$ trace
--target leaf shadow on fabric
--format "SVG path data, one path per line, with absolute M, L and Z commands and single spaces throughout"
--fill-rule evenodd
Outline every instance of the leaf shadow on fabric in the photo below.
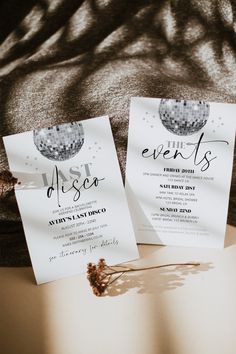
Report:
M 100 1 L 94 0 L 56 0 L 49 2 L 45 0 L 9 1 L 4 0 L 0 5 L 1 31 L 2 40 L 0 66 L 1 79 L 0 86 L 0 135 L 6 135 L 32 129 L 36 126 L 45 126 L 48 121 L 53 124 L 94 116 L 106 113 L 110 115 L 118 155 L 124 177 L 128 124 L 128 114 L 129 100 L 131 96 L 174 97 L 180 96 L 195 99 L 223 100 L 229 102 L 235 102 L 234 75 L 235 71 L 235 40 L 234 21 L 236 6 L 233 1 L 227 2 L 229 7 L 224 9 L 224 0 L 213 4 L 200 1 L 140 0 L 131 1 L 121 0 Z M 229 220 L 235 224 L 235 187 L 231 192 Z M 0 169 L 7 168 L 7 161 L 0 138 Z M 60 77 L 60 73 L 64 70 L 69 78 L 65 83 Z M 36 84 L 41 83 L 41 73 L 45 74 L 41 93 Z M 53 92 L 56 101 L 49 102 L 49 92 Z M 12 34 L 12 38 L 5 50 L 3 45 L 7 44 Z M 235 162 L 233 176 L 236 176 Z M 3 229 L 6 236 L 9 229 Z M 22 90 L 22 84 L 26 80 L 26 84 Z M 19 221 L 19 213 L 14 216 Z M 15 234 L 15 240 L 12 244 L 19 240 Z

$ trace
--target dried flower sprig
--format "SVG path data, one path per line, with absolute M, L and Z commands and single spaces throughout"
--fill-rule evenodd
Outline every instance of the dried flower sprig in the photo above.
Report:
M 93 263 L 88 263 L 87 268 L 87 279 L 88 279 L 93 292 L 96 296 L 100 296 L 104 294 L 108 287 L 110 285 L 117 280 L 124 274 L 130 272 L 134 272 L 148 270 L 161 268 L 165 267 L 182 266 L 199 266 L 201 263 L 176 263 L 160 265 L 153 266 L 141 268 L 131 268 L 124 266 L 114 266 L 112 267 L 107 265 L 104 259 L 100 259 L 97 265 Z
M 0 172 L 0 199 L 2 199 L 6 197 L 7 193 L 8 193 L 13 190 L 14 186 L 18 183 L 19 184 L 21 183 L 17 181 L 19 180 L 13 176 L 11 172 L 7 170 L 2 170 L 4 171 Z

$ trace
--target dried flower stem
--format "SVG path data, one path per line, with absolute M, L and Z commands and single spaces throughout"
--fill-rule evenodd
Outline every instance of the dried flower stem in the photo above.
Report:
M 167 267 L 180 266 L 199 266 L 200 263 L 191 262 L 183 263 L 172 263 L 147 267 L 137 268 L 128 268 L 130 267 L 120 265 L 111 267 L 107 265 L 104 259 L 100 259 L 97 265 L 95 264 L 89 263 L 87 269 L 87 277 L 89 281 L 92 288 L 93 292 L 96 296 L 100 296 L 104 294 L 109 285 L 110 285 L 119 279 L 123 275 L 126 273 L 156 269 Z M 112 277 L 115 275 L 119 275 L 114 278 Z M 120 267 L 122 269 L 116 269 Z
M 177 266 L 198 266 L 201 264 L 199 263 L 169 263 L 171 264 L 167 264 L 154 266 L 139 268 L 131 268 L 125 269 L 121 271 L 122 270 L 115 270 L 111 273 L 107 273 L 107 274 L 112 275 L 118 274 L 122 272 L 122 274 L 130 272 L 142 271 L 147 270 L 157 269 L 166 267 Z M 112 269 L 111 267 L 108 268 Z M 115 267 L 117 267 L 116 265 Z

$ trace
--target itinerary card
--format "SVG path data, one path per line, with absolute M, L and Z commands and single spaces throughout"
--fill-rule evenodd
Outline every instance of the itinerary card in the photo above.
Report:
M 223 247 L 227 216 L 232 169 L 236 120 L 236 105 L 199 101 L 193 101 L 170 99 L 142 98 L 132 98 L 131 102 L 126 177 L 126 190 L 137 241 L 143 243 L 208 247 Z
M 138 254 L 127 202 L 121 176 L 108 116 L 78 122 L 68 123 L 51 127 L 8 136 L 4 138 L 4 142 L 9 162 L 10 169 L 15 177 L 22 183 L 16 187 L 16 195 L 37 283 L 43 283 L 85 271 L 88 262 L 95 262 L 103 256 L 110 264 L 116 264 L 137 258 Z

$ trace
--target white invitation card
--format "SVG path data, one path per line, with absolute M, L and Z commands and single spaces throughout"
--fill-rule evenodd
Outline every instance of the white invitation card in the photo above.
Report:
M 194 246 L 205 247 L 223 247 L 227 216 L 232 170 L 236 121 L 236 105 L 201 101 L 193 101 L 173 99 L 141 98 L 131 98 L 126 175 L 126 190 L 137 242 L 155 244 Z
M 97 262 L 99 258 L 105 258 L 108 264 L 116 264 L 134 259 L 138 257 L 136 242 L 122 180 L 110 125 L 109 117 L 100 117 L 82 121 L 63 124 L 41 129 L 8 136 L 3 139 L 9 162 L 10 170 L 20 183 L 16 186 L 15 191 L 35 275 L 38 284 L 54 280 L 85 271 L 88 262 Z

